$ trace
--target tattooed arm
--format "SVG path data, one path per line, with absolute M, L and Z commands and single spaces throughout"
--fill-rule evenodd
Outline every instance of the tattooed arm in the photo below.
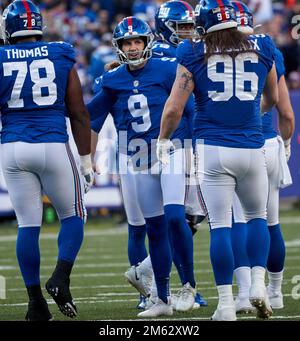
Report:
M 173 85 L 171 93 L 165 105 L 163 112 L 161 121 L 160 134 L 159 139 L 169 139 L 172 134 L 176 129 L 179 123 L 186 104 L 190 96 L 193 91 L 194 87 L 193 75 L 183 66 L 179 64 L 177 68 L 177 72 L 175 81 Z

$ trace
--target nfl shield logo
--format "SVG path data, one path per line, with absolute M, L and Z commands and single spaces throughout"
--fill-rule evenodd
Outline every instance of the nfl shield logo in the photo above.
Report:
M 139 81 L 137 80 L 136 79 L 133 83 L 134 87 L 138 87 L 139 85 Z

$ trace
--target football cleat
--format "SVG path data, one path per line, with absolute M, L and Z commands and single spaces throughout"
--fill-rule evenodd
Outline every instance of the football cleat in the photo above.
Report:
M 189 282 L 187 282 L 182 288 L 180 291 L 178 299 L 176 305 L 176 311 L 179 311 L 184 312 L 192 309 L 195 303 L 196 289 L 191 286 Z
M 177 294 L 171 294 L 171 305 L 174 311 L 176 311 L 176 308 L 179 297 L 180 292 Z
M 72 298 L 69 287 L 70 283 L 70 279 L 66 277 L 65 279 L 59 279 L 55 277 L 51 277 L 47 282 L 45 286 L 48 293 L 53 299 L 58 306 L 59 310 L 65 315 L 71 318 L 73 318 L 77 316 L 77 310 L 76 306 L 73 301 Z
M 146 310 L 153 306 L 157 301 L 158 299 L 157 292 L 155 293 L 151 293 L 149 297 L 146 302 L 146 306 L 145 308 Z
M 157 301 L 152 307 L 149 308 L 149 309 L 142 312 L 137 315 L 138 317 L 145 318 L 149 318 L 161 316 L 169 316 L 173 315 L 173 309 L 172 307 L 170 298 L 168 298 L 168 303 L 163 302 L 159 297 Z
M 207 301 L 203 298 L 201 294 L 197 292 L 195 298 L 195 302 L 193 308 L 193 309 L 197 309 L 201 307 L 205 307 L 209 305 L 208 304 Z
M 152 270 L 142 268 L 140 264 L 139 264 L 135 266 L 132 266 L 126 271 L 124 275 L 127 280 L 131 285 L 137 289 L 140 294 L 146 297 L 148 297 L 149 296 L 152 284 L 153 274 Z
M 236 317 L 235 307 L 233 306 L 226 306 L 222 307 L 218 307 L 211 318 L 211 320 L 216 321 L 236 321 L 237 318 Z
M 25 319 L 27 321 L 49 321 L 53 320 L 53 318 L 49 310 L 47 303 L 45 299 L 42 299 L 38 300 L 33 300 L 29 301 L 28 306 L 28 310 L 26 314 Z
M 283 298 L 283 294 L 280 292 L 274 292 L 270 290 L 270 287 L 268 287 L 267 290 L 269 301 L 272 308 L 273 309 L 280 309 L 284 308 Z
M 235 300 L 235 305 L 236 313 L 239 314 L 250 314 L 255 312 L 255 308 L 250 302 L 248 298 L 242 299 L 241 300 L 238 296 Z
M 140 296 L 139 301 L 136 307 L 138 309 L 144 310 L 146 308 L 147 304 L 147 298 L 145 296 L 141 295 Z
M 273 312 L 269 301 L 267 292 L 266 287 L 256 286 L 252 285 L 250 289 L 250 300 L 251 304 L 255 307 L 257 311 L 256 316 L 257 318 L 266 319 L 270 318 Z
M 185 217 L 186 217 L 187 222 L 191 230 L 193 235 L 197 232 L 201 225 L 201 223 L 206 217 L 207 216 L 195 215 L 190 215 L 186 213 Z

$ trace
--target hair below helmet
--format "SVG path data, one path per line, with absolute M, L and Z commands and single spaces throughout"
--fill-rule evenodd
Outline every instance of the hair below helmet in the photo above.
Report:
M 39 8 L 30 1 L 24 0 L 16 0 L 7 7 L 5 9 L 2 16 L 3 32 L 5 40 L 9 42 L 13 38 L 33 36 L 43 36 L 43 22 L 41 14 Z
M 194 28 L 195 24 L 194 11 L 191 5 L 184 1 L 168 1 L 160 6 L 157 11 L 155 15 L 155 19 L 156 33 L 164 40 L 168 41 L 171 45 L 176 45 L 182 40 L 186 37 L 192 37 L 194 34 Z M 184 24 L 192 24 L 192 30 L 184 29 L 179 27 Z
M 122 20 L 115 28 L 113 34 L 113 38 L 112 43 L 116 50 L 119 59 L 121 63 L 126 64 L 136 65 L 140 64 L 149 59 L 152 55 L 152 45 L 154 37 L 152 33 L 151 29 L 148 24 L 144 21 L 136 17 L 127 17 Z M 123 52 L 122 47 L 123 41 L 127 39 L 132 39 L 134 38 L 140 38 L 144 40 L 145 46 L 143 50 L 139 59 L 131 60 L 128 55 L 128 53 Z
M 237 24 L 235 11 L 229 0 L 200 0 L 199 4 L 196 6 L 195 13 L 196 23 L 197 29 L 200 35 L 231 28 L 237 27 Z

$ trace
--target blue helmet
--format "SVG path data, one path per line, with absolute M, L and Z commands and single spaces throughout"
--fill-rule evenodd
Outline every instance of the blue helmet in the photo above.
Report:
M 9 42 L 12 38 L 32 36 L 43 36 L 43 22 L 41 14 L 39 8 L 30 1 L 26 0 L 16 0 L 5 8 L 2 16 L 3 32 L 4 37 L 5 41 Z
M 237 1 L 230 1 L 233 6 L 235 10 L 237 19 L 238 29 L 240 31 L 243 33 L 248 34 L 254 34 L 253 15 L 249 9 L 243 2 Z
M 152 56 L 152 45 L 154 37 L 151 30 L 150 26 L 144 21 L 136 17 L 125 17 L 115 28 L 113 34 L 113 39 L 112 41 L 113 45 L 116 49 L 118 57 L 121 63 L 136 65 L 142 63 L 148 59 Z M 122 42 L 126 39 L 130 39 L 132 38 L 140 38 L 144 40 L 145 45 L 144 49 L 141 54 L 140 58 L 136 60 L 130 60 L 128 53 L 122 52 Z
M 194 32 L 195 23 L 194 12 L 193 7 L 185 1 L 168 1 L 160 6 L 157 11 L 155 15 L 155 20 L 156 32 L 159 37 L 167 41 L 173 45 L 177 45 L 183 38 L 181 37 L 191 37 Z M 184 24 L 191 24 L 193 28 L 189 30 L 185 28 L 181 29 L 179 27 Z
M 201 35 L 221 30 L 237 27 L 237 23 L 235 11 L 229 0 L 200 0 L 199 4 L 196 6 L 195 13 L 196 23 L 197 29 L 200 35 Z

